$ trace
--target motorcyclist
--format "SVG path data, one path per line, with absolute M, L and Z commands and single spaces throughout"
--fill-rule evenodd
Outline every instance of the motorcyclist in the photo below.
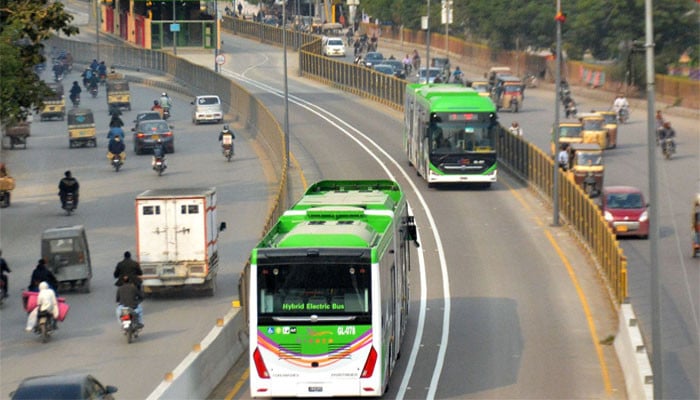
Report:
M 563 143 L 560 148 L 560 150 L 557 156 L 557 160 L 559 167 L 563 169 L 563 170 L 567 170 L 569 166 L 569 154 L 567 146 Z
M 111 127 L 109 130 L 107 137 L 110 141 L 111 140 L 116 137 L 120 137 L 121 140 L 123 140 L 125 135 L 123 129 L 120 127 Z
M 663 123 L 663 128 L 659 132 L 659 139 L 663 149 L 663 145 L 667 138 L 670 142 L 669 143 L 671 147 L 671 151 L 675 151 L 675 143 L 674 139 L 676 134 L 674 129 L 671 126 L 671 122 L 667 121 Z
M 77 180 L 72 175 L 70 170 L 64 172 L 64 178 L 61 179 L 58 186 L 59 190 L 59 194 L 62 204 L 62 208 L 65 208 L 66 202 L 66 196 L 69 192 L 73 194 L 75 208 L 77 209 L 79 198 L 79 184 Z
M 79 97 L 82 90 L 79 85 L 78 81 L 74 81 L 72 86 L 70 90 L 70 99 L 73 103 L 77 103 L 76 102 Z
M 90 68 L 86 68 L 84 72 L 80 74 L 83 79 L 83 84 L 86 89 L 90 86 L 89 85 L 91 79 L 94 74 L 92 70 Z
M 453 72 L 453 82 L 458 83 L 462 83 L 463 81 L 463 73 L 458 65 L 455 69 Z
M 96 91 L 98 90 L 99 79 L 96 73 L 92 72 L 90 79 L 88 81 L 88 90 L 92 92 L 93 90 Z
M 171 99 L 166 92 L 162 92 L 159 102 L 162 108 L 166 108 L 170 109 L 172 107 L 172 103 Z
M 230 148 L 232 153 L 233 153 L 233 140 L 235 139 L 235 135 L 233 131 L 230 129 L 228 125 L 224 125 L 222 130 L 219 135 L 219 140 L 222 144 L 222 148 L 225 149 L 228 147 Z
M 141 285 L 141 277 L 143 273 L 139 263 L 133 260 L 129 251 L 125 251 L 123 260 L 118 263 L 115 268 L 113 275 L 113 277 L 117 279 L 115 283 L 116 286 L 120 286 L 122 284 L 124 276 L 130 276 L 130 281 L 140 287 Z
M 109 142 L 108 147 L 108 157 L 111 161 L 114 157 L 118 157 L 120 160 L 124 160 L 125 145 L 122 139 L 119 135 L 115 135 Z
M 154 104 L 151 108 L 151 111 L 155 111 L 159 112 L 161 119 L 163 118 L 163 109 L 158 100 L 154 100 Z
M 100 81 L 104 81 L 106 78 L 107 72 L 107 68 L 104 61 L 101 61 L 98 66 L 97 69 Z
M 118 113 L 113 113 L 110 120 L 109 125 L 110 128 L 121 128 L 125 125 L 124 124 Z
M 36 301 L 36 306 L 29 314 L 25 329 L 28 333 L 32 331 L 36 323 L 39 312 L 47 312 L 52 316 L 53 326 L 54 330 L 56 327 L 56 322 L 59 316 L 59 310 L 55 292 L 50 287 L 46 281 L 41 281 L 38 285 L 39 292 Z
M 47 282 L 49 286 L 54 290 L 56 290 L 58 286 L 58 281 L 54 274 L 46 267 L 46 262 L 43 258 L 38 261 L 36 266 L 32 273 L 28 287 L 28 291 L 36 292 L 40 290 L 39 285 L 42 282 Z
M 63 74 L 64 70 L 64 68 L 62 62 L 58 61 L 56 62 L 55 62 L 52 69 L 53 71 L 55 80 L 58 81 Z
M 152 165 L 155 170 L 156 161 L 159 159 L 162 161 L 162 168 L 165 169 L 167 168 L 165 155 L 166 151 L 165 146 L 162 139 L 158 138 L 154 144 Z
M 95 59 L 93 59 L 90 65 L 90 69 L 94 71 L 96 71 L 98 70 L 99 64 L 97 60 Z
M 616 113 L 618 117 L 618 120 L 620 120 L 622 110 L 627 110 L 629 107 L 629 103 L 624 95 L 620 94 L 619 93 L 613 103 L 613 109 Z
M 141 329 L 144 327 L 143 320 L 143 309 L 141 305 L 144 298 L 144 295 L 142 289 L 132 281 L 129 275 L 123 275 L 120 280 L 120 284 L 116 294 L 116 300 L 117 304 L 116 313 L 117 319 L 120 320 L 122 308 L 127 307 L 133 309 L 137 315 L 137 329 Z

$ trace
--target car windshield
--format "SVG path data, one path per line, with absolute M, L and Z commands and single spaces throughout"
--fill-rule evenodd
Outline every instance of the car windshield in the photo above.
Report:
M 606 200 L 607 202 L 607 207 L 613 209 L 636 209 L 643 208 L 643 201 L 642 197 L 640 193 L 613 193 L 608 195 Z
M 365 60 L 373 60 L 371 61 L 383 60 L 383 55 L 380 53 L 367 53 L 366 57 L 365 55 Z
M 616 118 L 617 117 L 613 114 L 603 114 L 602 117 L 603 115 L 606 124 L 615 124 L 617 123 Z
M 141 125 L 141 130 L 144 131 L 158 131 L 162 132 L 170 130 L 166 122 L 146 122 L 142 124 Z
M 599 119 L 592 120 L 588 119 L 590 120 L 584 120 L 583 123 L 583 129 L 586 130 L 602 130 L 602 128 L 603 120 L 597 120 Z
M 564 137 L 575 138 L 581 137 L 581 127 L 560 127 L 560 137 Z
M 437 123 L 430 127 L 431 147 L 431 153 L 438 153 L 451 154 L 468 152 L 486 148 L 490 148 L 494 146 L 490 139 L 490 133 L 487 124 L 469 124 L 453 122 L 448 122 L 444 123 Z
M 200 97 L 197 102 L 200 105 L 214 105 L 219 104 L 219 99 L 215 97 Z
M 591 152 L 577 152 L 576 157 L 577 165 L 586 166 L 596 166 L 603 165 L 603 159 L 601 153 Z
M 430 72 L 430 77 L 433 78 L 439 75 L 441 71 L 442 70 L 431 68 L 429 74 Z M 421 78 L 425 78 L 426 74 L 426 70 L 425 69 L 421 69 L 420 72 L 420 76 Z
M 137 121 L 143 121 L 147 120 L 160 119 L 160 114 L 156 112 L 149 112 L 147 113 L 142 113 L 137 115 Z
M 343 41 L 340 39 L 331 39 L 329 40 L 328 41 L 328 45 L 331 46 L 344 46 Z

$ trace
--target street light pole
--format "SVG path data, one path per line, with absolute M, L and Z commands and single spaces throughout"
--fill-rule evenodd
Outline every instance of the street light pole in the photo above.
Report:
M 284 80 L 284 123 L 285 145 L 285 153 L 287 172 L 288 174 L 290 163 L 290 144 L 289 121 L 289 108 L 288 85 L 287 58 L 287 35 L 286 0 L 282 3 L 283 9 L 282 17 L 283 19 L 282 24 L 283 30 L 282 34 L 283 44 L 283 58 Z
M 426 29 L 426 71 L 426 83 L 429 83 L 430 75 L 430 69 L 429 71 L 430 63 L 430 12 L 431 4 L 430 0 L 427 0 L 427 6 Z M 419 75 L 421 71 L 417 71 Z
M 215 72 L 219 73 L 219 65 L 217 61 L 217 58 L 219 54 L 220 38 L 219 34 L 220 30 L 220 19 L 218 11 L 218 0 L 214 0 L 215 20 L 214 29 L 215 27 L 215 49 L 214 68 Z
M 172 22 L 171 26 L 173 45 L 173 49 L 174 55 L 177 55 L 177 36 L 176 38 L 177 33 L 175 25 L 176 23 L 176 5 L 175 0 L 173 0 L 172 3 Z
M 555 114 L 553 130 L 554 134 L 554 142 L 556 146 L 554 153 L 553 174 L 553 192 L 552 196 L 553 208 L 553 226 L 559 226 L 559 165 L 558 161 L 560 148 L 560 137 L 559 132 L 560 110 L 559 99 L 561 88 L 561 27 L 562 23 L 565 18 L 561 10 L 561 0 L 557 0 L 556 9 L 556 29 L 555 80 Z
M 101 13 L 100 0 L 95 0 L 95 15 L 96 19 L 95 23 L 96 35 L 96 58 L 99 62 L 100 58 L 100 33 Z

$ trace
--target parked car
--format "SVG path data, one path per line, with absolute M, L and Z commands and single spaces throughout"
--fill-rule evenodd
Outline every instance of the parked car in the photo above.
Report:
M 417 73 L 418 83 L 434 83 L 435 78 L 441 74 L 442 70 L 441 68 L 431 67 L 428 72 L 425 67 L 421 67 Z
M 166 120 L 146 120 L 138 123 L 136 127 L 132 129 L 134 142 L 134 150 L 136 154 L 143 154 L 144 150 L 152 150 L 158 139 L 162 139 L 168 153 L 174 153 L 174 145 L 173 126 L 167 124 Z
M 134 121 L 134 128 L 137 128 L 139 122 L 143 121 L 152 120 L 161 120 L 162 118 L 161 114 L 157 111 L 144 111 L 138 113 Z
M 375 65 L 377 64 L 381 64 L 384 59 L 384 57 L 382 53 L 378 52 L 368 52 L 362 60 L 362 64 L 366 67 L 371 68 Z
M 192 121 L 195 125 L 204 122 L 211 122 L 220 123 L 223 119 L 223 115 L 221 99 L 216 95 L 202 95 L 197 97 L 191 103 L 194 107 L 192 117 Z
M 389 65 L 393 68 L 394 72 L 394 76 L 400 79 L 406 79 L 406 76 L 404 66 L 402 61 L 398 60 L 396 60 L 388 59 L 381 62 L 385 65 Z
M 17 389 L 10 394 L 12 400 L 17 400 L 54 399 L 52 400 L 100 399 L 109 400 L 113 399 L 112 394 L 118 391 L 117 387 L 109 385 L 104 385 L 91 375 L 82 373 L 76 373 L 72 374 L 39 376 L 24 379 L 19 385 Z
M 322 40 L 322 53 L 326 56 L 338 56 L 345 57 L 345 47 L 343 39 L 339 37 L 324 37 Z
M 646 203 L 642 192 L 637 188 L 629 186 L 611 186 L 604 187 L 601 199 L 601 207 L 604 217 L 617 236 L 636 236 L 647 239 L 649 234 L 648 204 Z

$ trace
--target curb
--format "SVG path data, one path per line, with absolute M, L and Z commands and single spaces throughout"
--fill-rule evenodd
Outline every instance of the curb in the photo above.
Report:
M 631 304 L 622 304 L 619 311 L 619 327 L 617 335 L 614 342 L 614 347 L 624 374 L 628 399 L 653 399 L 653 374 L 649 359 L 648 353 L 643 341 L 636 316 L 632 308 Z

